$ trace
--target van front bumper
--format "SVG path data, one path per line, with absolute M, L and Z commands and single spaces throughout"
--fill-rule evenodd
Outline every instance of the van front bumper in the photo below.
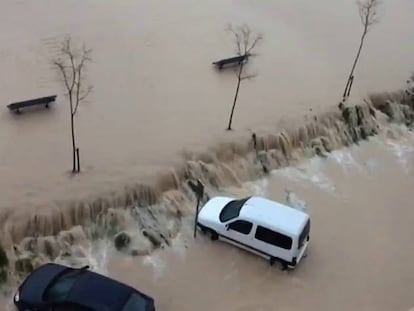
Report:
M 289 263 L 289 266 L 293 268 L 297 266 L 302 259 L 306 254 L 306 251 L 309 243 L 310 242 L 306 241 L 300 250 L 298 256 L 294 257 L 292 261 L 292 262 Z
M 302 247 L 297 257 L 296 258 L 296 264 L 298 264 L 304 256 L 306 253 L 306 251 L 308 247 L 309 241 L 306 241 Z

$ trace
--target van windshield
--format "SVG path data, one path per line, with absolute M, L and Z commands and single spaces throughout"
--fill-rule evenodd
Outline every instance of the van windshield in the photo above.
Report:
M 302 232 L 299 237 L 298 245 L 298 249 L 300 249 L 303 245 L 305 243 L 305 239 L 309 236 L 310 230 L 310 219 L 309 219 L 306 224 Z
M 219 218 L 221 222 L 226 222 L 239 216 L 241 209 L 245 203 L 246 201 L 250 199 L 250 197 L 249 197 L 237 200 L 233 200 L 226 204 L 223 208 L 220 213 Z

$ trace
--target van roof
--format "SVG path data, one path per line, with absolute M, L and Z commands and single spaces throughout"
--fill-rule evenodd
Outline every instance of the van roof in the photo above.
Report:
M 261 197 L 253 196 L 248 200 L 246 201 L 241 210 L 240 215 L 242 217 L 254 221 L 258 224 L 271 228 L 277 229 L 294 236 L 299 236 L 309 217 L 306 213 L 300 211 L 280 203 L 263 198 Z

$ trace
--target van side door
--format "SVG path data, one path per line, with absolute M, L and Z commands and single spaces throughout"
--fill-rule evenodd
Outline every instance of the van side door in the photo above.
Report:
M 263 226 L 257 225 L 257 227 L 254 236 L 254 240 L 260 248 L 262 250 L 272 257 L 279 258 L 289 262 L 292 260 L 292 247 L 294 246 L 294 242 L 292 238 L 284 234 L 280 233 L 275 230 L 270 229 Z
M 223 238 L 228 242 L 234 245 L 244 248 L 252 246 L 252 235 L 253 223 L 249 221 L 241 219 L 237 219 L 229 222 L 225 226 L 225 230 L 223 233 Z

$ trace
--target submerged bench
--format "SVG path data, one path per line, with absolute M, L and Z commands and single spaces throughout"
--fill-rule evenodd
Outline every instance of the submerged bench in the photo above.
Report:
M 32 106 L 41 105 L 45 105 L 46 108 L 49 108 L 49 104 L 55 101 L 57 96 L 58 95 L 52 95 L 54 96 L 50 96 L 33 99 L 19 102 L 15 102 L 8 105 L 6 106 L 10 109 L 8 110 L 13 110 L 14 112 L 19 113 L 21 108 Z
M 248 59 L 248 55 L 245 54 L 245 55 L 238 56 L 220 60 L 212 63 L 215 65 L 221 70 L 222 69 L 224 65 L 233 64 L 240 64 L 244 61 L 247 61 Z

